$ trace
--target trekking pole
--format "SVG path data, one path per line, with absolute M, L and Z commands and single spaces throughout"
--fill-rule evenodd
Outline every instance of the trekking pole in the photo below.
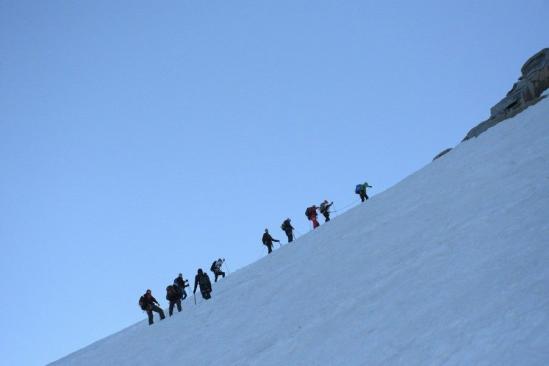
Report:
M 329 212 L 331 213 L 335 213 L 334 217 L 336 217 L 338 212 L 338 211 L 339 210 L 335 209 L 335 205 L 333 205 L 333 210 Z
M 194 305 L 196 305 L 196 295 L 197 294 L 193 293 Z

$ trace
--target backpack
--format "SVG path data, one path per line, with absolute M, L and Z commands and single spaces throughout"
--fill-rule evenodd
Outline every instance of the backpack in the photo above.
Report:
M 361 194 L 360 193 L 362 190 L 362 184 L 357 184 L 359 185 L 356 185 L 355 189 L 355 193 L 357 194 Z
M 211 266 L 210 269 L 212 272 L 215 272 L 217 267 L 216 264 L 217 261 L 214 261 Z
M 284 221 L 281 225 L 281 229 L 284 231 L 286 231 L 287 227 L 287 221 Z
M 181 299 L 182 297 L 182 292 L 179 287 L 175 286 L 173 286 L 173 290 L 175 294 L 177 299 Z
M 205 273 L 203 273 L 203 275 L 199 277 L 198 281 L 201 288 L 201 290 L 203 286 L 204 287 L 211 288 L 211 283 L 207 274 Z
M 142 310 L 146 310 L 145 305 L 145 301 L 144 296 L 141 296 L 139 300 L 139 305 Z

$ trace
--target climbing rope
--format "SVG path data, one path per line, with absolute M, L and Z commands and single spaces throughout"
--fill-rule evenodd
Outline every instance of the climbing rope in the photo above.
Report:
M 338 216 L 342 214 L 345 211 L 347 211 L 352 208 L 359 205 L 361 203 L 360 201 L 358 202 L 354 201 L 350 203 L 345 205 L 337 210 L 335 209 L 330 212 L 338 213 Z

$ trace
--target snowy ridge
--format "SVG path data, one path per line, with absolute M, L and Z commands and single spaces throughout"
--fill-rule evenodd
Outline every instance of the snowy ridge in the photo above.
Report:
M 450 152 L 381 194 L 243 269 L 214 284 L 213 299 L 195 306 L 187 300 L 182 311 L 160 323 L 155 313 L 155 326 L 149 327 L 145 320 L 57 361 L 53 365 L 308 365 L 549 365 L 549 175 L 549 101 L 545 99 L 517 116 L 496 126 L 477 138 L 463 143 Z

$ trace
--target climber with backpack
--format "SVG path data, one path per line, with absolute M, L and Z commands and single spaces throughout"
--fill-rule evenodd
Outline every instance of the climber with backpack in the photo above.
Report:
M 222 270 L 221 272 L 221 267 L 225 260 L 226 259 L 219 258 L 219 259 L 214 261 L 211 266 L 210 270 L 214 273 L 215 277 L 214 283 L 215 282 L 217 282 L 218 276 L 222 276 L 224 279 L 225 275 L 225 274 Z
M 366 189 L 369 188 L 373 188 L 373 186 L 370 186 L 366 181 L 365 183 L 356 185 L 355 189 L 355 193 L 360 195 L 361 202 L 365 202 L 364 201 L 369 199 L 368 194 L 367 196 Z
M 318 221 L 317 220 L 317 206 L 315 205 L 312 206 L 307 208 L 305 212 L 305 214 L 309 221 L 312 221 L 313 229 L 316 229 L 319 225 Z
M 288 218 L 282 223 L 281 228 L 286 234 L 288 238 L 288 243 L 289 243 L 293 241 L 293 231 L 294 229 L 292 225 L 291 226 L 291 222 L 290 218 Z
M 333 204 L 333 202 L 329 203 L 327 202 L 329 201 L 325 200 L 321 203 L 320 208 L 320 213 L 322 213 L 325 218 L 325 222 L 331 221 L 330 220 L 330 212 L 329 210 L 330 208 Z
M 185 300 L 187 298 L 187 294 L 185 288 L 189 287 L 188 280 L 183 279 L 182 273 L 179 273 L 178 277 L 175 278 L 173 282 L 174 286 L 176 286 L 181 293 L 181 300 Z
M 140 297 L 139 301 L 139 305 L 141 309 L 147 312 L 149 325 L 153 325 L 153 311 L 159 313 L 160 317 L 160 320 L 162 320 L 166 317 L 163 311 L 159 306 L 160 305 L 154 297 L 153 297 L 150 289 L 148 289 L 144 295 Z
M 208 275 L 200 268 L 199 268 L 195 277 L 195 281 L 193 293 L 194 295 L 198 286 L 200 287 L 200 291 L 204 299 L 210 299 L 212 290 L 211 283 Z
M 177 285 L 169 285 L 166 289 L 167 293 L 166 298 L 169 302 L 169 316 L 171 317 L 173 315 L 173 311 L 175 304 L 177 307 L 178 312 L 181 312 L 182 308 L 181 305 L 181 301 L 182 295 Z
M 269 234 L 268 229 L 265 229 L 265 231 L 262 237 L 262 242 L 268 249 L 268 254 L 270 254 L 272 252 L 273 242 L 280 242 L 279 240 L 275 239 Z

